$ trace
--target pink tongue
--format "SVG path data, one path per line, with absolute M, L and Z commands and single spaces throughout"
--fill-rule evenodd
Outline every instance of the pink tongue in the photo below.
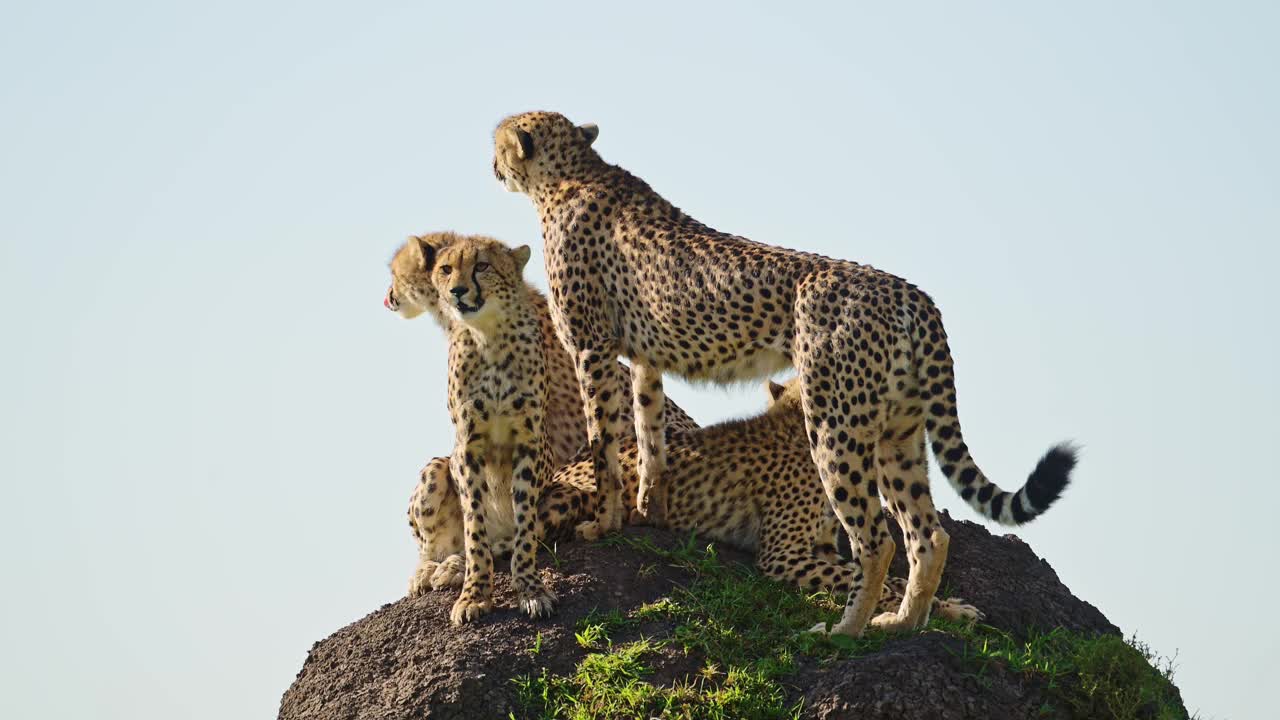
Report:
M 391 305 L 389 296 L 384 296 L 384 301 L 383 303 L 385 308 L 390 309 Z

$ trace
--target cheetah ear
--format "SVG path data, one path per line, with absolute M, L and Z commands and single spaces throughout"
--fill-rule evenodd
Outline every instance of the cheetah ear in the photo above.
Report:
M 779 400 L 785 392 L 786 387 L 771 380 L 766 382 L 766 388 L 773 402 L 775 402 Z
M 517 158 L 524 160 L 530 159 L 534 152 L 534 142 L 531 134 L 521 129 L 516 129 L 515 132 Z
M 530 246 L 522 245 L 511 250 L 510 254 L 516 265 L 517 270 L 522 272 L 530 258 L 531 254 Z
M 598 126 L 591 123 L 578 126 L 580 132 L 589 146 L 598 138 L 600 132 Z
M 409 242 L 411 257 L 416 263 L 420 269 L 430 271 L 433 267 L 436 254 L 436 250 L 434 246 L 424 238 L 419 236 L 411 236 Z

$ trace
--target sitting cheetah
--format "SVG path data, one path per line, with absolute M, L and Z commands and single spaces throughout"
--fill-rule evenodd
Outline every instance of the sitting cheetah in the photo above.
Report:
M 945 475 L 996 520 L 1022 522 L 1044 511 L 1066 486 L 1076 453 L 1068 446 L 1055 446 L 1041 460 L 1022 491 L 1010 497 L 983 477 L 962 438 L 956 407 L 953 363 L 938 309 L 927 295 L 902 279 L 864 265 L 766 245 L 714 230 L 685 214 L 628 171 L 605 162 L 591 146 L 600 133 L 594 125 L 576 126 L 559 113 L 531 112 L 504 119 L 495 131 L 494 173 L 510 191 L 526 193 L 537 207 L 543 232 L 555 328 L 575 360 L 589 425 L 590 448 L 606 495 L 596 521 L 605 531 L 621 525 L 619 445 L 624 425 L 614 359 L 622 354 L 632 361 L 636 424 L 641 461 L 636 503 L 641 513 L 660 523 L 666 510 L 662 476 L 665 448 L 659 403 L 665 371 L 695 380 L 725 383 L 763 377 L 791 366 L 798 369 L 801 401 L 812 456 L 835 514 L 853 542 L 862 577 L 855 574 L 843 617 L 831 632 L 859 635 L 870 619 L 894 549 L 878 495 L 884 491 L 904 525 L 910 568 L 907 594 L 897 613 L 875 617 L 878 627 L 914 629 L 925 621 L 944 566 L 949 539 L 928 503 L 926 431 Z
M 757 554 L 756 565 L 770 578 L 797 583 L 802 589 L 846 593 L 855 586 L 861 570 L 837 553 L 837 525 L 811 457 L 800 400 L 799 383 L 793 380 L 785 386 L 769 383 L 772 402 L 766 413 L 743 420 L 731 421 L 693 431 L 667 433 L 669 463 L 662 480 L 669 488 L 667 521 L 671 528 L 692 531 Z M 559 491 L 539 507 L 549 532 L 566 525 L 567 519 L 589 504 L 576 495 L 592 491 L 595 473 L 588 452 L 555 472 L 551 484 Z M 633 442 L 623 442 L 620 458 L 624 484 L 623 505 L 630 510 L 638 483 L 638 450 Z M 977 609 L 954 597 L 942 602 L 934 598 L 931 604 L 933 611 L 952 620 L 973 620 L 982 617 Z M 879 597 L 879 607 L 896 611 L 908 584 L 902 578 L 888 578 Z
M 452 297 L 451 313 L 459 331 L 451 334 L 448 405 L 456 436 L 450 467 L 461 500 L 466 566 L 462 590 L 449 615 L 454 625 L 474 620 L 492 607 L 490 526 L 496 536 L 511 528 L 512 544 L 511 575 L 521 608 L 534 617 L 549 615 L 556 597 L 544 588 L 536 569 L 537 503 L 553 469 L 550 434 L 544 433 L 544 419 L 549 399 L 538 318 L 526 296 L 520 274 L 530 255 L 528 246 L 509 249 L 495 241 L 469 237 L 440 250 L 430 277 L 440 297 Z M 419 267 L 427 265 L 420 243 L 408 242 L 409 259 Z
M 435 458 L 424 467 L 410 502 L 409 519 L 419 546 L 419 560 L 409 586 L 411 597 L 430 589 L 462 585 L 465 575 L 463 558 L 464 544 L 462 514 L 455 481 L 450 477 L 448 458 Z M 442 232 L 410 237 L 398 250 L 390 264 L 392 282 L 384 297 L 384 306 L 409 319 L 429 313 L 448 334 L 450 347 L 471 342 L 472 330 L 460 319 L 454 304 L 457 298 L 451 293 L 439 293 L 431 278 L 441 252 L 458 243 L 479 243 L 486 246 L 499 245 L 495 239 Z M 586 442 L 586 425 L 572 362 L 555 335 L 547 302 L 538 290 L 522 282 L 524 292 L 513 297 L 528 304 L 528 311 L 537 319 L 541 345 L 540 352 L 545 370 L 547 399 L 543 425 L 553 468 L 566 463 Z M 514 540 L 514 526 L 502 522 L 510 514 L 486 515 L 486 530 L 492 553 L 500 555 L 510 551 Z M 698 427 L 684 411 L 668 399 L 666 413 L 670 424 L 679 430 Z M 559 502 L 555 493 L 548 500 Z

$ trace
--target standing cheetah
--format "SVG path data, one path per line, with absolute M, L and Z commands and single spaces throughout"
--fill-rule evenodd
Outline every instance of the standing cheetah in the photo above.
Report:
M 917 628 L 924 622 L 945 561 L 949 541 L 927 498 L 926 430 L 945 475 L 998 520 L 1024 520 L 1043 511 L 1064 489 L 1076 456 L 1069 446 L 1052 447 L 1016 496 L 999 491 L 981 473 L 962 438 L 956 408 L 953 365 L 939 311 L 929 297 L 905 280 L 867 266 L 767 245 L 714 230 L 687 215 L 626 170 L 605 162 L 591 146 L 600 131 L 593 125 L 576 126 L 558 113 L 530 112 L 503 119 L 495 132 L 494 174 L 510 191 L 526 193 L 536 205 L 542 227 L 555 328 L 577 363 L 596 471 L 610 496 L 599 512 L 595 531 L 615 529 L 622 521 L 618 444 L 623 431 L 616 357 L 631 359 L 641 466 L 637 502 L 641 514 L 661 523 L 666 506 L 661 477 L 666 455 L 661 408 L 663 372 L 718 384 L 763 377 L 791 366 L 798 369 L 801 399 L 812 456 L 838 520 L 852 540 L 863 576 L 855 576 L 843 617 L 831 632 L 858 635 L 868 622 L 894 550 L 878 495 L 883 488 L 906 525 L 910 574 L 907 595 L 897 613 L 876 617 L 878 627 Z
M 409 585 L 409 595 L 414 596 L 431 589 L 461 586 L 465 577 L 462 511 L 455 480 L 449 475 L 449 458 L 434 458 L 423 468 L 409 504 L 409 521 L 419 547 L 419 559 Z M 455 307 L 456 297 L 450 292 L 440 293 L 431 279 L 441 253 L 457 243 L 497 247 L 498 241 L 482 236 L 465 236 L 446 231 L 409 237 L 390 262 L 391 283 L 382 300 L 385 307 L 408 319 L 429 313 L 448 335 L 451 358 L 454 347 L 470 344 L 473 330 L 462 321 Z M 565 464 L 587 442 L 586 426 L 573 363 L 555 335 L 546 298 L 534 287 L 523 282 L 523 294 L 515 293 L 510 301 L 527 303 L 525 310 L 537 318 L 538 342 L 526 347 L 514 344 L 509 348 L 516 353 L 541 355 L 546 379 L 547 398 L 543 426 L 553 468 Z M 486 531 L 493 555 L 511 552 L 515 528 L 504 521 L 510 514 L 489 514 L 486 518 Z M 683 410 L 669 400 L 665 411 L 669 426 L 678 430 L 698 427 Z M 559 505 L 562 490 L 554 489 L 547 499 Z M 574 494 L 573 503 L 587 499 L 588 495 Z M 490 502 L 500 499 L 489 495 Z

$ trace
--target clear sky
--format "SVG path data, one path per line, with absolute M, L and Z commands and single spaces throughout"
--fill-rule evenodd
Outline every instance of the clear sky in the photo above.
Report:
M 272 716 L 312 642 L 403 594 L 416 555 L 404 513 L 420 465 L 450 450 L 442 335 L 425 319 L 406 323 L 381 308 L 388 258 L 405 234 L 447 228 L 533 245 L 532 281 L 544 287 L 537 219 L 528 198 L 504 192 L 491 175 L 491 129 L 507 113 L 548 108 L 602 128 L 596 147 L 706 223 L 759 240 L 870 263 L 917 282 L 941 304 L 952 340 L 965 436 L 989 476 L 1016 488 L 1048 444 L 1070 438 L 1085 446 L 1075 485 L 1053 511 L 1020 532 L 1074 591 L 1178 663 L 1187 704 L 1206 718 L 1269 718 L 1280 655 L 1275 607 L 1277 350 L 1275 279 L 1280 233 L 1280 13 L 1274 3 L 842 3 L 837 5 L 661 3 L 585 4 L 157 2 L 8 2 L 0 12 L 0 472 L 3 484 L 0 717 L 253 718 Z M 704 389 L 672 383 L 670 393 L 704 423 L 758 411 L 766 398 L 759 388 Z M 935 472 L 936 499 L 960 517 L 974 518 Z

